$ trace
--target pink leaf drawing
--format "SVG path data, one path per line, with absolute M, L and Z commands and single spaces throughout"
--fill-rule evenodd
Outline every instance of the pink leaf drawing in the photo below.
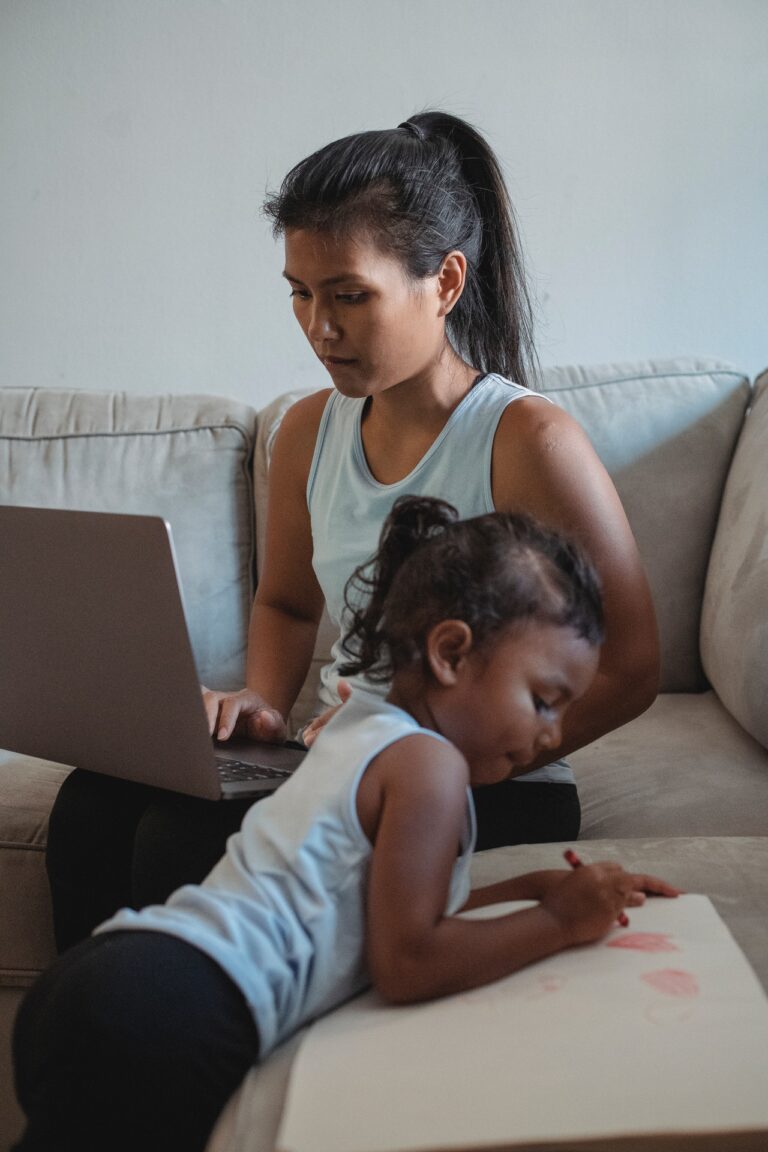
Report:
M 694 998 L 698 996 L 700 991 L 697 979 L 693 974 L 685 971 L 673 969 L 661 969 L 642 974 L 641 979 L 657 991 L 678 998 Z
M 651 953 L 666 952 L 673 952 L 681 950 L 670 940 L 669 935 L 664 933 L 637 932 L 618 935 L 606 943 L 606 947 L 629 949 Z

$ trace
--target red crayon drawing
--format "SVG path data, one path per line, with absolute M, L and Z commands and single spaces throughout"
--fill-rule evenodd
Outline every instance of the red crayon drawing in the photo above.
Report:
M 539 974 L 536 979 L 532 981 L 525 994 L 527 1000 L 534 1000 L 547 997 L 559 991 L 567 982 L 567 978 L 554 974 Z
M 607 942 L 606 947 L 631 949 L 650 953 L 665 952 L 673 952 L 681 950 L 670 940 L 669 935 L 664 933 L 633 932 L 618 936 Z
M 642 974 L 641 978 L 655 990 L 670 996 L 681 998 L 696 998 L 699 994 L 699 986 L 696 977 L 692 974 L 681 970 L 669 969 L 662 969 Z

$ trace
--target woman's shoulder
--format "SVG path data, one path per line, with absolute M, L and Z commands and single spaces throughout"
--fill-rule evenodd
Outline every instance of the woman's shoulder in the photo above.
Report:
M 318 433 L 329 398 L 333 394 L 333 389 L 323 389 L 301 398 L 286 410 L 278 428 L 274 444 L 274 456 L 281 457 L 286 454 L 292 459 L 304 459 L 308 467 L 314 448 Z
M 504 409 L 499 423 L 498 438 L 502 443 L 515 443 L 518 449 L 538 454 L 542 449 L 555 447 L 556 443 L 576 437 L 583 437 L 584 433 L 577 421 L 555 402 L 542 393 L 514 386 L 516 391 Z
M 286 428 L 293 433 L 312 428 L 316 432 L 325 410 L 330 396 L 334 394 L 334 388 L 324 388 L 302 397 L 291 405 L 286 411 L 281 423 L 281 429 Z

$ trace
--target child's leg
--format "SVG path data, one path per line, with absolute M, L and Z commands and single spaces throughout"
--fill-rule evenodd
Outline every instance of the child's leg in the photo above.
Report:
M 14 1036 L 17 1094 L 29 1121 L 17 1152 L 105 1152 L 175 1152 L 202 1151 L 219 1114 L 258 1055 L 258 1033 L 242 995 L 219 966 L 192 945 L 157 932 L 115 932 L 91 938 L 62 956 L 36 983 L 21 1006 Z

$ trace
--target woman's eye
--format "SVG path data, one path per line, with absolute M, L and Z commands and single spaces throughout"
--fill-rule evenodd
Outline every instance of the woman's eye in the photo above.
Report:
M 290 293 L 290 298 L 297 298 L 303 300 L 309 299 L 309 294 L 306 290 L 298 289 L 293 289 Z
M 550 714 L 554 709 L 553 705 L 548 703 L 538 696 L 533 696 L 535 710 L 539 714 Z
M 367 293 L 363 292 L 353 293 L 337 294 L 336 299 L 342 303 L 353 304 L 359 304 L 367 297 Z

